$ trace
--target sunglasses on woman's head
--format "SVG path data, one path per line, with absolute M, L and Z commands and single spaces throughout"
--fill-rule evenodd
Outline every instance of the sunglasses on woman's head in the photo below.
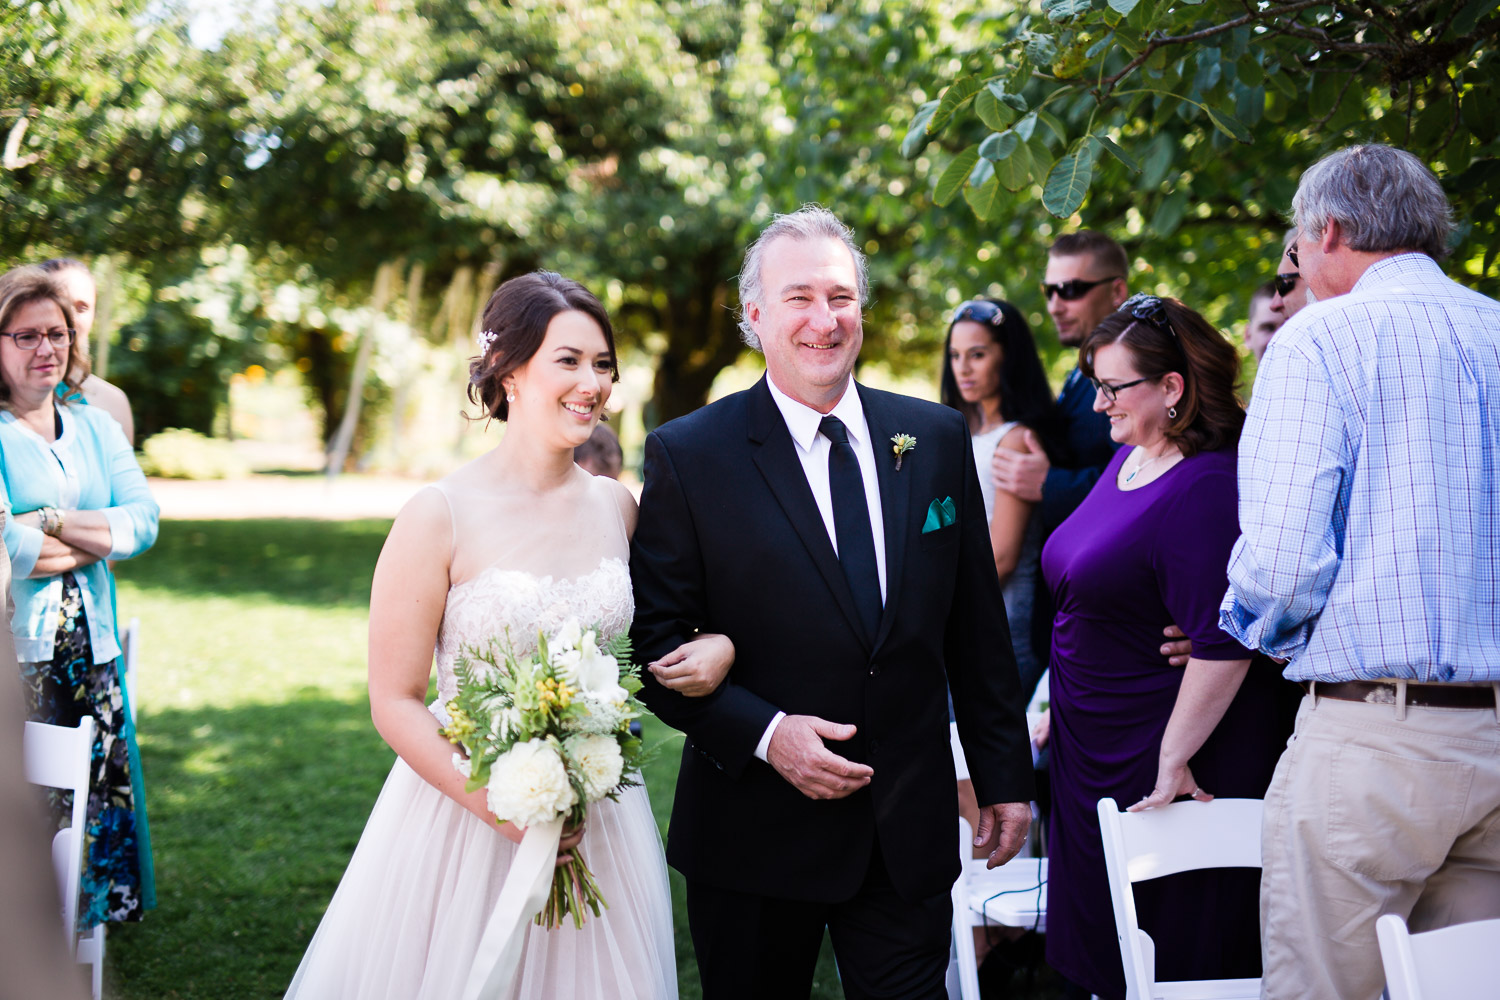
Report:
M 1274 278 L 1274 285 L 1276 293 L 1284 298 L 1293 292 L 1300 276 L 1299 272 L 1277 273 Z
M 1134 320 L 1149 323 L 1177 338 L 1177 334 L 1171 324 L 1163 302 L 1159 297 L 1143 293 L 1137 293 L 1126 300 L 1120 307 L 1120 311 L 1127 311 Z
M 983 300 L 971 300 L 963 303 L 956 308 L 951 322 L 956 323 L 962 321 L 973 321 L 997 327 L 1002 325 L 1004 318 L 999 306 L 994 302 Z
M 1044 297 L 1049 301 L 1055 295 L 1066 301 L 1074 301 L 1081 298 L 1094 288 L 1115 280 L 1124 280 L 1117 277 L 1108 277 L 1103 279 L 1092 280 L 1074 279 L 1059 283 L 1043 283 Z

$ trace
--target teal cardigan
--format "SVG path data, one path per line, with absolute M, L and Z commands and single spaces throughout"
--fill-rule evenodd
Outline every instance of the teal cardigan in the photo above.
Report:
M 159 509 L 117 421 L 96 407 L 59 402 L 63 431 L 55 442 L 47 442 L 7 411 L 0 411 L 0 499 L 5 511 L 4 541 L 11 557 L 15 611 L 12 622 L 18 656 L 23 661 L 43 662 L 52 660 L 63 584 L 59 575 L 31 578 L 44 536 L 38 529 L 18 524 L 12 516 L 47 506 L 102 511 L 109 523 L 113 545 L 107 560 L 129 559 L 146 551 L 157 540 Z M 95 663 L 105 663 L 119 656 L 109 570 L 103 559 L 74 571 L 82 594 Z M 77 503 L 66 502 L 76 488 Z

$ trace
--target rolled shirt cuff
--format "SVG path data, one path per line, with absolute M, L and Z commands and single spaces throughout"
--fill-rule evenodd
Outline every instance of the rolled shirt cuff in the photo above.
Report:
M 768 754 L 769 746 L 775 730 L 780 722 L 785 716 L 786 712 L 778 711 L 768 725 L 754 751 L 755 757 L 762 761 L 768 761 Z
M 107 559 L 111 561 L 117 561 L 130 558 L 134 553 L 136 545 L 134 524 L 129 515 L 124 509 L 117 507 L 102 510 L 111 530 L 111 549 Z

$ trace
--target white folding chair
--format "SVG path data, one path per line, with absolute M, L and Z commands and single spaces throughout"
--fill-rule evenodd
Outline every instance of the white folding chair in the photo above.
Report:
M 92 965 L 92 995 L 97 1000 L 102 996 L 105 930 L 103 924 L 96 925 L 86 936 L 78 937 L 76 929 L 95 726 L 92 717 L 85 717 L 77 727 L 69 728 L 34 722 L 26 722 L 23 753 L 26 778 L 33 784 L 73 791 L 73 801 L 70 826 L 54 836 L 52 854 L 62 908 L 62 923 L 69 950 L 80 964 Z
M 1229 979 L 1157 983 L 1155 975 L 1155 947 L 1152 938 L 1139 928 L 1131 883 L 1185 871 L 1212 868 L 1261 867 L 1260 841 L 1262 801 L 1247 799 L 1215 799 L 1209 802 L 1181 802 L 1137 813 L 1120 813 L 1113 799 L 1103 798 L 1097 804 L 1109 883 L 1129 1000 L 1236 1000 L 1260 997 L 1260 979 Z
M 952 888 L 954 967 L 950 972 L 956 971 L 958 995 L 963 1000 L 980 1000 L 973 928 L 994 925 L 1032 929 L 1045 933 L 1047 858 L 1019 857 L 994 870 L 986 869 L 987 859 L 973 857 L 973 832 L 967 821 L 960 817 L 958 846 L 962 872 Z
M 1500 918 L 1471 922 L 1415 934 L 1409 932 L 1406 922 L 1399 915 L 1387 914 L 1377 920 L 1376 931 L 1386 976 L 1389 1000 L 1465 1000 L 1490 994 L 1500 983 Z
M 122 652 L 124 683 L 127 700 L 129 704 L 131 722 L 135 722 L 137 710 L 137 663 L 139 652 L 139 641 L 140 623 L 138 617 L 131 617 L 120 640 Z

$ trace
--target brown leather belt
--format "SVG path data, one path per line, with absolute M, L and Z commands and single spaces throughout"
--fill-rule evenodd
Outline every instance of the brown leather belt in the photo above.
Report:
M 1497 706 L 1494 685 L 1474 686 L 1407 682 L 1405 704 L 1410 707 L 1493 709 Z M 1361 681 L 1327 682 L 1318 681 L 1308 683 L 1309 690 L 1317 697 L 1346 701 L 1396 705 L 1398 700 L 1398 686 L 1395 682 Z

